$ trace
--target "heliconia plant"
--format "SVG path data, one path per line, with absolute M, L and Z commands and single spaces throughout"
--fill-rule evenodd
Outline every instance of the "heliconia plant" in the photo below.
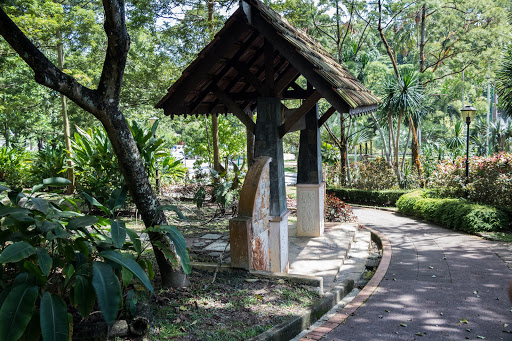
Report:
M 97 305 L 107 324 L 112 324 L 117 317 L 125 296 L 125 307 L 133 308 L 135 297 L 132 288 L 123 296 L 123 291 L 134 281 L 139 282 L 148 291 L 154 290 L 148 273 L 153 273 L 150 262 L 141 256 L 143 249 L 138 233 L 126 227 L 123 221 L 114 218 L 115 211 L 121 207 L 126 199 L 126 189 L 120 187 L 114 191 L 105 205 L 84 193 L 89 203 L 103 211 L 105 216 L 83 214 L 74 200 L 50 192 L 40 193 L 41 189 L 69 185 L 69 180 L 62 178 L 48 178 L 27 193 L 12 191 L 8 187 L 0 186 L 0 195 L 4 197 L 0 204 L 0 341 L 20 340 L 69 340 L 72 328 L 71 306 L 76 308 L 82 317 L 87 317 Z M 167 235 L 174 244 L 186 272 L 190 272 L 190 263 L 184 238 L 174 226 L 158 226 L 153 228 Z M 180 213 L 176 207 L 161 206 L 158 210 L 172 210 Z

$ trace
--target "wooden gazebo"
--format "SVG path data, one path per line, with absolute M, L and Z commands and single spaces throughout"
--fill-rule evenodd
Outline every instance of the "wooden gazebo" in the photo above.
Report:
M 250 141 L 254 135 L 254 156 L 268 156 L 272 158 L 270 166 L 270 225 L 274 224 L 278 235 L 270 236 L 270 240 L 282 240 L 282 234 L 287 234 L 287 216 L 282 137 L 293 130 L 301 130 L 298 169 L 297 197 L 298 233 L 305 235 L 318 235 L 323 233 L 323 207 L 324 185 L 322 177 L 319 127 L 335 112 L 357 115 L 376 110 L 379 99 L 375 96 L 325 51 L 320 44 L 305 33 L 296 29 L 277 13 L 257 0 L 242 0 L 240 8 L 231 16 L 209 45 L 204 48 L 155 107 L 163 109 L 166 115 L 191 115 L 234 114 L 246 127 Z M 287 260 L 287 245 L 286 256 L 276 255 L 272 261 L 272 271 L 285 271 Z M 284 99 L 301 99 L 302 103 L 297 109 L 287 109 L 280 101 Z M 323 97 L 332 106 L 319 117 L 317 102 Z M 307 80 L 307 86 L 303 87 L 296 82 L 301 75 Z M 252 119 L 257 111 L 257 120 Z

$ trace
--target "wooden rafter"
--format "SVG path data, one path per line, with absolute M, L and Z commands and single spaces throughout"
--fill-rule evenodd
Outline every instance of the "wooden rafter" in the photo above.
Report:
M 228 109 L 230 111 L 247 127 L 248 131 L 254 132 L 255 128 L 255 124 L 253 120 L 249 117 L 239 105 L 234 101 L 221 89 L 217 86 L 214 86 L 212 91 L 224 104 Z
M 331 106 L 319 119 L 318 122 L 318 127 L 321 127 L 336 111 L 336 109 L 335 108 Z
M 280 137 L 282 138 L 286 133 L 290 132 L 292 128 L 301 118 L 305 116 L 308 111 L 315 105 L 322 96 L 318 91 L 314 91 L 302 104 L 299 108 L 297 108 L 291 116 L 289 116 L 286 120 L 279 128 Z
M 235 63 L 233 66 L 237 72 L 239 72 L 241 76 L 245 78 L 249 84 L 253 86 L 260 96 L 266 96 L 270 95 L 270 91 L 268 87 L 258 79 L 258 77 L 250 71 L 248 65 L 244 63 Z

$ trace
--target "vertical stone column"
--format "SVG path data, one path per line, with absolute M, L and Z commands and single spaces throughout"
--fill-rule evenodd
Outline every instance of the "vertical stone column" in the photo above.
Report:
M 266 156 L 273 158 L 270 164 L 270 220 L 269 224 L 270 234 L 270 250 L 271 270 L 274 272 L 288 272 L 288 212 L 286 204 L 286 193 L 284 169 L 283 142 L 279 136 L 278 127 L 282 124 L 283 118 L 283 112 L 280 99 L 272 97 L 260 97 L 257 101 L 257 118 L 255 132 L 255 157 Z
M 306 128 L 301 130 L 298 163 L 297 190 L 297 236 L 319 236 L 323 235 L 324 227 L 324 209 L 325 187 L 322 176 L 322 168 L 321 147 L 320 134 L 318 124 L 318 103 L 305 115 Z

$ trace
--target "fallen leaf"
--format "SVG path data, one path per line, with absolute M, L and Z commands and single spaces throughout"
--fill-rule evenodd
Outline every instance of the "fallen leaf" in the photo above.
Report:
M 414 335 L 421 336 L 425 335 L 421 332 L 418 332 Z
M 390 313 L 390 310 L 386 309 L 385 312 Z
M 255 297 L 262 301 L 265 299 L 261 296 L 262 295 L 257 294 L 256 293 Z
M 189 309 L 185 306 L 181 306 L 180 305 L 179 310 L 183 311 L 187 311 Z
M 467 319 L 464 318 L 459 321 L 461 323 L 468 324 L 469 323 Z
M 503 327 L 505 328 L 509 326 L 508 324 L 504 324 Z
M 400 326 L 403 327 L 407 327 L 407 324 L 405 323 L 401 323 Z
M 473 294 L 477 295 L 478 293 L 478 291 L 473 291 Z
M 442 312 L 441 311 L 440 316 L 443 316 L 445 314 Z
M 437 276 L 436 275 L 432 275 L 432 278 L 436 278 Z
M 434 269 L 434 267 L 433 266 L 429 266 L 429 269 Z
M 280 279 L 276 282 L 280 284 L 285 284 L 285 280 L 284 279 Z
M 478 335 L 477 338 L 481 339 L 485 339 L 485 337 L 483 336 Z
M 251 278 L 246 278 L 245 281 L 249 283 L 254 283 L 259 281 L 259 279 Z
M 186 332 L 186 330 L 183 326 L 179 329 L 181 329 L 181 331 Z
M 471 332 L 472 330 L 469 328 L 466 329 L 467 332 Z

